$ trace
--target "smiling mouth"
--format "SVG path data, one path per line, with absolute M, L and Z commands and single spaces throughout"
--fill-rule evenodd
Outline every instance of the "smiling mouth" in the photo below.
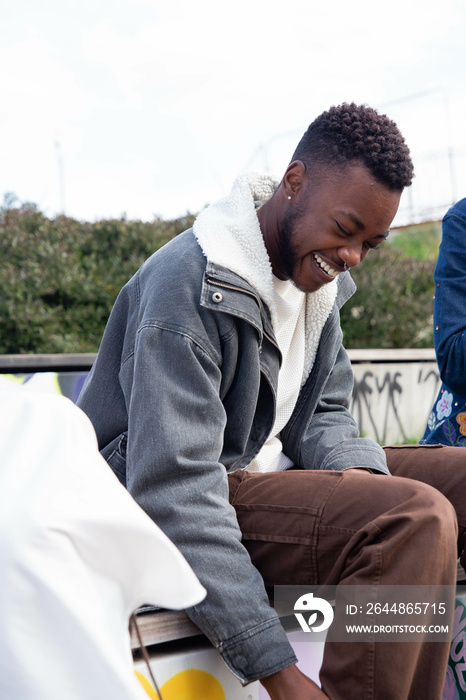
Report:
M 334 270 L 333 268 L 322 260 L 318 254 L 314 253 L 313 252 L 313 256 L 316 262 L 322 271 L 324 271 L 329 277 L 333 279 L 338 276 L 339 272 Z

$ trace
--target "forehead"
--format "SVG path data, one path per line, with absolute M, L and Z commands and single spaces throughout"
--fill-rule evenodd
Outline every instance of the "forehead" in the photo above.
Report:
M 401 193 L 390 189 L 376 179 L 364 165 L 354 164 L 337 170 L 332 168 L 322 172 L 318 182 L 313 178 L 309 179 L 310 199 L 308 203 L 311 211 L 315 207 L 329 216 L 342 216 L 355 226 L 357 230 L 364 231 L 369 235 L 376 236 L 386 235 L 398 209 Z

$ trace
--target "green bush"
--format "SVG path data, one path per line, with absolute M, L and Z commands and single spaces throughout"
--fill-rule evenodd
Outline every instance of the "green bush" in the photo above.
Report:
M 378 251 L 370 252 L 364 262 L 351 272 L 353 278 L 358 288 L 354 296 L 342 307 L 341 316 L 345 347 L 353 349 L 358 348 L 416 348 L 433 347 L 433 331 L 432 327 L 434 286 L 433 277 L 436 260 L 420 260 L 414 257 L 406 258 L 401 250 L 385 243 Z
M 156 220 L 152 222 L 128 221 L 124 218 L 116 220 L 104 220 L 91 224 L 63 216 L 49 219 L 32 204 L 14 206 L 10 197 L 0 212 L 0 254 L 2 262 L 0 273 L 0 353 L 60 353 L 95 352 L 98 348 L 105 324 L 119 290 L 149 256 L 162 245 L 192 224 L 193 217 L 189 215 L 173 221 Z
M 419 224 L 396 230 L 390 233 L 388 241 L 388 245 L 401 251 L 406 258 L 410 257 L 425 261 L 436 261 L 438 254 L 439 245 L 441 240 L 441 222 L 430 222 L 432 223 Z
M 157 219 L 152 222 L 129 221 L 125 218 L 88 223 L 63 216 L 49 219 L 32 204 L 16 205 L 12 197 L 7 197 L 0 215 L 0 354 L 96 352 L 105 326 L 118 291 L 153 252 L 192 224 L 194 216 L 188 215 L 170 222 Z M 341 314 L 345 345 L 349 348 L 371 348 L 432 347 L 433 273 L 439 233 L 426 234 L 417 227 L 415 239 L 410 231 L 400 233 L 376 252 L 371 252 L 363 263 L 351 272 L 359 289 L 343 308 Z

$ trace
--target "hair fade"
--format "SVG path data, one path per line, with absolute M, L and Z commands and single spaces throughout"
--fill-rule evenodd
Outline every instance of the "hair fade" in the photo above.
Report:
M 414 171 L 409 149 L 395 122 L 369 106 L 343 103 L 324 112 L 312 122 L 300 141 L 292 157 L 292 161 L 301 160 L 311 171 L 314 165 L 323 166 L 342 166 L 354 161 L 363 163 L 377 180 L 392 190 L 401 191 L 412 183 Z

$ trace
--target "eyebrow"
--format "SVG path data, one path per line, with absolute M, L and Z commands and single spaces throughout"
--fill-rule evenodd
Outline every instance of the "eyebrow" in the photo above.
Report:
M 364 231 L 366 227 L 364 223 L 355 215 L 353 213 L 342 210 L 338 210 L 340 211 L 336 212 L 350 219 L 356 226 L 360 231 Z M 385 232 L 374 236 L 374 238 L 381 239 L 386 239 L 389 235 L 389 229 Z

